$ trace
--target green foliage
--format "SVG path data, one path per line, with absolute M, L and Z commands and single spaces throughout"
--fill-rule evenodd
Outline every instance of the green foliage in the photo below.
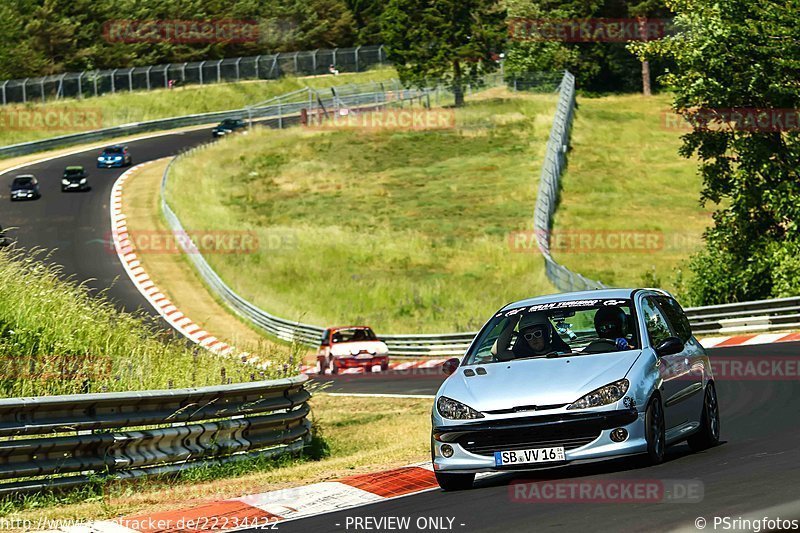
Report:
M 380 44 L 379 19 L 383 4 L 376 0 L 241 0 L 234 2 L 215 0 L 6 0 L 0 4 L 0 79 L 19 78 L 98 68 L 113 68 L 253 55 L 277 52 L 353 46 L 360 44 Z M 129 21 L 182 20 L 206 20 L 260 21 L 259 40 L 240 42 L 117 42 L 105 38 L 104 31 L 108 24 Z
M 496 58 L 501 51 L 506 36 L 505 11 L 497 0 L 390 0 L 382 14 L 384 43 L 387 47 L 388 57 L 394 64 L 403 82 L 411 85 L 424 86 L 429 79 L 451 80 L 454 88 L 456 106 L 463 105 L 463 92 L 461 88 L 465 77 L 475 77 L 483 72 L 496 69 L 498 65 Z
M 718 127 L 697 128 L 684 136 L 680 155 L 699 158 L 703 187 L 700 201 L 718 205 L 713 227 L 705 233 L 706 250 L 693 259 L 695 279 L 689 283 L 692 300 L 700 305 L 763 298 L 793 291 L 797 286 L 793 255 L 799 244 L 798 223 L 800 219 L 800 145 L 797 131 L 769 131 L 723 124 Z M 800 103 L 797 81 L 800 76 L 800 28 L 795 24 L 800 2 L 727 0 L 722 3 L 710 0 L 674 0 L 671 5 L 678 15 L 676 20 L 680 33 L 666 40 L 633 47 L 643 57 L 668 58 L 676 63 L 676 70 L 664 76 L 664 82 L 675 88 L 674 111 L 690 117 L 698 110 L 731 109 L 758 109 L 797 110 Z
M 559 1 L 545 0 L 506 0 L 509 20 L 512 25 L 511 38 L 507 50 L 506 70 L 513 73 L 547 70 L 570 70 L 576 77 L 578 88 L 591 92 L 637 92 L 642 90 L 642 74 L 640 61 L 626 49 L 626 43 L 608 42 L 564 42 L 556 40 L 527 40 L 514 31 L 513 21 L 517 19 L 551 21 L 556 20 L 578 20 L 599 18 L 626 19 L 641 17 L 656 19 L 668 18 L 672 15 L 661 0 L 645 0 L 638 3 L 631 3 L 620 1 L 584 0 Z M 663 72 L 669 62 L 663 61 L 654 61 L 650 69 L 657 74 Z

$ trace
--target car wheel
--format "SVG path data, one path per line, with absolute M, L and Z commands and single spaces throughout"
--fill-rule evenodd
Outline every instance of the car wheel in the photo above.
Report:
M 699 431 L 688 438 L 687 443 L 693 451 L 701 451 L 717 445 L 720 439 L 720 425 L 718 401 L 715 389 L 713 382 L 709 382 L 706 387 L 706 391 L 704 397 L 703 409 L 700 422 L 701 426 Z
M 387 372 L 389 367 L 388 363 L 382 363 L 380 368 L 382 372 Z
M 651 399 L 646 411 L 645 418 L 645 431 L 647 446 L 646 458 L 649 464 L 654 465 L 663 462 L 666 448 L 665 429 L 664 412 L 660 397 L 656 395 Z
M 467 490 L 472 488 L 474 482 L 475 474 L 453 473 L 447 473 L 435 472 L 435 478 L 441 489 L 445 491 L 452 491 Z
M 373 365 L 367 365 L 365 368 L 365 372 L 370 373 L 374 372 L 373 371 Z
M 317 359 L 316 366 L 316 373 L 319 375 L 324 375 L 325 371 L 325 370 L 322 363 L 319 359 Z
M 334 375 L 338 374 L 338 368 L 336 364 L 335 365 L 335 360 L 334 358 L 330 358 L 328 367 L 330 372 L 330 374 Z

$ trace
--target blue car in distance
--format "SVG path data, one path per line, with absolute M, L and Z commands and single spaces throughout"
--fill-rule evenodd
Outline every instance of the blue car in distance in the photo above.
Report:
M 129 166 L 132 164 L 132 159 L 127 146 L 119 145 L 113 145 L 105 148 L 97 159 L 97 168 L 119 168 Z

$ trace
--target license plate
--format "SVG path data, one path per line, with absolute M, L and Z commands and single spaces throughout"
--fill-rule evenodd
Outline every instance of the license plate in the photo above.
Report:
M 504 466 L 522 464 L 540 463 L 565 461 L 564 447 L 549 447 L 543 448 L 521 450 L 503 451 L 495 452 L 494 455 L 496 466 Z
M 360 360 L 369 360 L 373 359 L 373 356 L 370 354 L 361 354 L 356 357 L 356 358 Z

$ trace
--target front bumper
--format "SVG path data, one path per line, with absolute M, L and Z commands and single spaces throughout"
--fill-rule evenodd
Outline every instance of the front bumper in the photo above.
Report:
M 97 168 L 120 168 L 124 166 L 126 160 L 122 160 L 114 161 L 97 161 Z
M 605 458 L 646 452 L 644 413 L 639 413 L 634 409 L 582 413 L 568 413 L 502 420 L 470 422 L 453 426 L 434 427 L 432 441 L 434 470 L 452 472 L 477 472 L 534 469 L 552 467 L 574 462 L 593 461 Z M 494 452 L 512 450 L 531 449 L 555 446 L 564 446 L 566 461 L 499 467 L 495 465 Z M 629 437 L 623 442 L 611 441 L 610 434 L 614 428 L 625 428 Z M 441 451 L 442 444 L 449 444 L 454 450 L 452 457 L 444 457 Z
M 12 192 L 10 196 L 12 200 L 20 200 L 35 199 L 37 194 L 33 191 L 27 191 L 25 192 Z
M 349 368 L 370 367 L 378 365 L 387 365 L 389 360 L 388 356 L 375 356 L 368 358 L 361 358 L 355 357 L 335 357 L 335 364 L 340 368 Z

